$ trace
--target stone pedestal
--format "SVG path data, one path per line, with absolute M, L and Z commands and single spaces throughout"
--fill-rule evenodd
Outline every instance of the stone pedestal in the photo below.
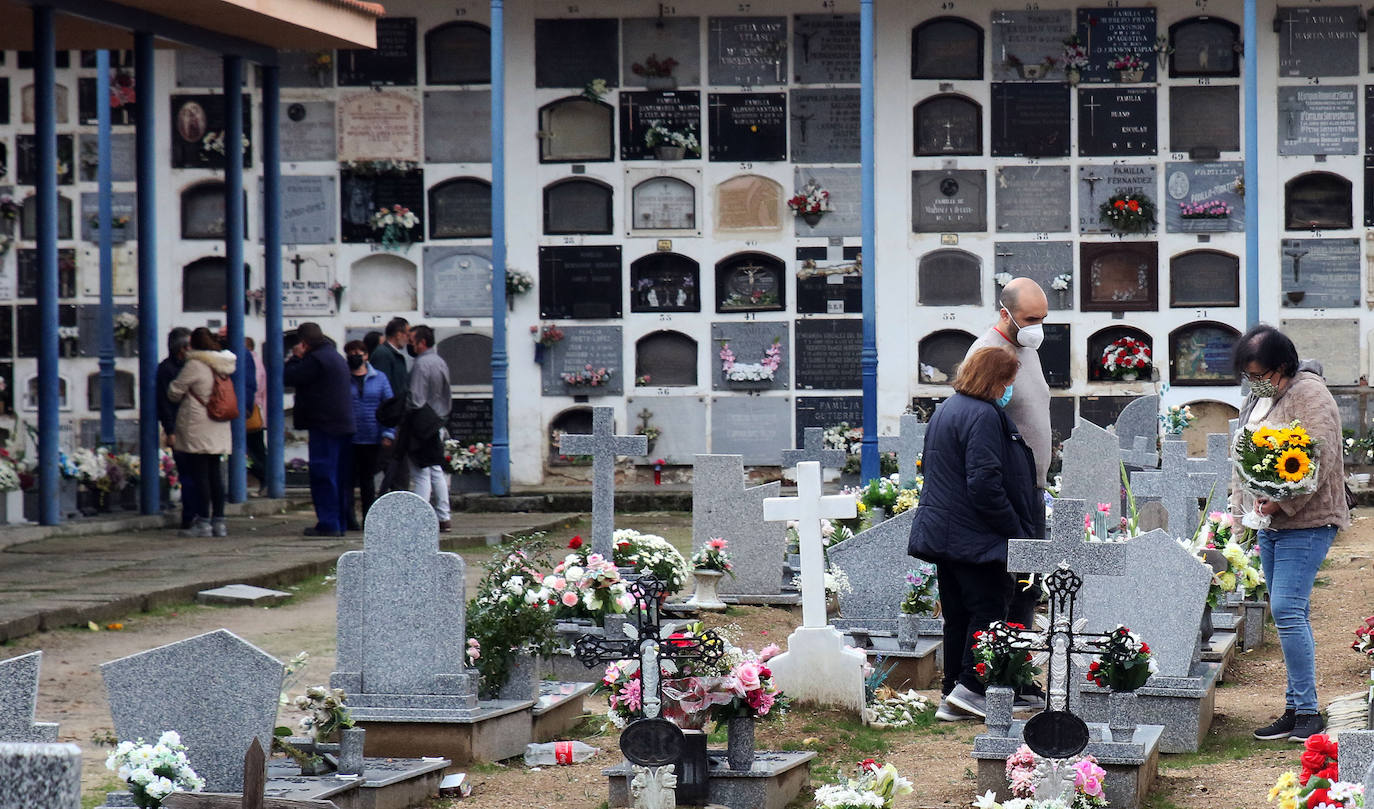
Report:
M 551 741 L 566 738 L 566 734 L 579 722 L 583 714 L 583 699 L 596 687 L 592 683 L 541 681 L 540 686 L 540 695 L 532 711 L 533 724 L 532 731 L 532 741 L 537 742 Z
M 810 781 L 810 763 L 816 752 L 757 752 L 750 770 L 730 770 L 724 751 L 711 751 L 710 758 L 708 803 L 738 809 L 785 809 Z M 602 774 L 608 777 L 609 798 L 608 805 L 612 807 L 628 807 L 633 805 L 629 787 L 631 772 L 628 763 L 623 762 L 616 766 L 603 769 Z
M 1139 725 L 1129 743 L 1113 742 L 1107 726 L 1095 723 L 1089 725 L 1090 741 L 1083 754 L 1094 756 L 1106 772 L 1104 791 L 1112 809 L 1139 809 L 1152 785 L 1157 773 L 1160 748 L 1161 726 Z M 977 761 L 977 795 L 992 790 L 1000 802 L 1011 798 L 1005 773 L 1005 761 L 1021 746 L 1024 722 L 1016 721 L 1007 736 L 980 735 L 975 738 L 973 756 Z
M 1219 665 L 1218 682 L 1224 682 L 1226 671 L 1237 656 L 1239 649 L 1239 634 L 1233 630 L 1222 629 L 1218 626 L 1212 633 L 1210 646 L 1201 653 L 1202 662 L 1213 663 Z M 1221 618 L 1225 613 L 1216 613 L 1213 618 Z
M 727 605 L 720 598 L 718 594 L 718 586 L 721 579 L 725 574 L 721 571 L 698 569 L 693 571 L 695 591 L 692 597 L 686 602 L 687 606 L 700 610 L 719 611 L 726 609 Z
M 1242 639 L 1243 651 L 1249 651 L 1264 645 L 1266 638 L 1266 633 L 1269 616 L 1269 605 L 1267 601 L 1243 601 L 1240 606 L 1245 615 L 1245 632 Z
M 891 670 L 884 684 L 898 690 L 912 689 L 925 690 L 936 682 L 941 670 L 940 653 L 943 643 L 943 622 L 939 618 L 904 616 L 891 619 L 832 619 L 831 624 L 845 634 L 847 643 L 862 650 L 875 667 L 881 658 L 883 666 Z M 900 633 L 902 618 L 914 618 L 907 625 L 915 631 L 914 645 L 903 645 Z
M 787 651 L 773 658 L 770 663 L 775 684 L 797 704 L 814 704 L 837 707 L 858 713 L 864 706 L 864 666 L 866 659 L 864 652 L 847 645 L 844 636 L 832 626 L 803 626 L 796 629 L 788 638 Z
M 474 761 L 494 762 L 521 754 L 533 736 L 533 700 L 515 701 L 481 701 L 475 716 L 467 720 L 438 719 L 429 721 L 409 716 L 387 717 L 377 710 L 369 710 L 366 716 L 354 716 L 357 725 L 366 729 L 365 752 L 370 757 L 399 758 L 440 756 L 459 766 Z
M 1161 725 L 1163 729 L 1159 743 L 1160 753 L 1175 753 L 1197 752 L 1213 720 L 1215 693 L 1221 667 L 1214 663 L 1199 663 L 1193 667 L 1193 677 L 1164 677 L 1156 675 L 1137 691 L 1139 719 L 1142 725 Z M 1108 691 L 1085 683 L 1081 689 L 1078 712 L 1088 722 L 1107 722 L 1109 718 Z

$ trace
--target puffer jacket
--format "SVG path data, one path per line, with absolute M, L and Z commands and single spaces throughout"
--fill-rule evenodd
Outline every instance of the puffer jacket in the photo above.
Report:
M 369 445 L 378 444 L 383 439 L 395 439 L 395 429 L 382 427 L 377 422 L 376 413 L 378 406 L 384 401 L 392 397 L 392 390 L 387 377 L 369 365 L 365 374 L 361 391 L 357 383 L 359 377 L 351 375 L 350 382 L 354 417 L 356 429 L 351 442 L 356 445 Z
M 226 376 L 234 374 L 237 359 L 231 351 L 209 351 L 197 350 L 190 352 L 183 367 L 168 389 L 168 398 L 173 402 L 181 402 L 176 415 L 175 450 L 186 453 L 223 455 L 232 452 L 231 422 L 213 421 L 208 417 L 205 406 L 211 396 L 215 374 Z

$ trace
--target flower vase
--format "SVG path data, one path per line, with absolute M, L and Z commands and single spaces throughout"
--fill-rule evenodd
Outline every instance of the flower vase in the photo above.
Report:
M 819 224 L 823 216 L 823 212 L 805 212 L 800 215 L 803 220 L 809 227 L 814 228 Z
M 657 159 L 663 161 L 679 161 L 683 159 L 685 155 L 685 147 L 675 146 L 656 146 L 655 153 Z
M 134 356 L 134 341 L 130 338 L 117 338 L 116 343 L 116 352 L 117 356 L 126 358 Z
M 706 804 L 709 793 L 709 779 L 710 761 L 707 749 L 708 740 L 706 732 L 696 729 L 691 730 L 683 729 L 683 745 L 678 763 L 678 784 L 676 790 L 676 798 L 680 805 Z
M 1200 631 L 1201 637 L 1201 648 L 1205 651 L 1210 648 L 1210 643 L 1214 628 L 1212 618 L 1212 604 L 1207 604 L 1204 608 L 1202 616 Z
M 1067 296 L 1067 290 L 1057 290 L 1059 309 L 1068 309 Z
M 870 516 L 870 526 L 876 526 L 886 521 L 887 518 L 885 508 L 876 507 L 869 507 L 868 512 Z
M 897 635 L 900 648 L 905 650 L 913 648 L 918 644 L 920 621 L 918 615 L 902 613 L 897 616 Z
M 1080 70 L 1076 69 L 1068 69 L 1066 72 L 1066 78 L 1069 85 L 1074 86 L 1079 84 L 1081 76 Z
M 76 340 L 68 338 L 68 339 L 61 339 L 61 356 L 64 358 L 72 358 L 76 356 L 76 351 L 77 347 Z
M 1135 382 L 1138 378 L 1138 374 L 1135 372 L 1128 372 L 1124 373 L 1120 376 L 1120 380 L 1126 382 Z
M 1119 83 L 1138 83 L 1143 81 L 1145 71 L 1142 67 L 1137 69 L 1117 70 Z
M 1015 690 L 1009 686 L 988 685 L 985 692 L 985 701 L 986 725 L 990 735 L 1001 737 L 1008 737 L 1013 720 L 1013 707 L 1015 696 Z
M 719 582 L 725 576 L 722 571 L 702 569 L 698 568 L 693 571 L 695 590 L 693 596 L 687 603 L 691 606 L 701 610 L 714 611 L 720 611 L 726 609 L 727 605 L 719 598 L 718 591 Z
M 342 312 L 342 305 L 343 289 L 338 289 L 336 290 L 331 290 L 332 292 L 335 304 L 335 309 L 336 313 Z
M 26 521 L 24 517 L 24 492 L 18 488 L 4 492 L 0 499 L 0 525 L 9 524 L 24 524 Z
M 1135 691 L 1111 691 L 1108 696 L 1108 725 L 1112 742 L 1129 742 L 1133 741 L 1138 721 L 1138 700 Z
M 654 473 L 654 486 L 661 486 L 662 484 L 661 469 L 655 468 Z
M 660 91 L 677 89 L 677 81 L 675 77 L 671 76 L 646 76 L 645 81 L 646 89 L 652 91 Z
M 755 717 L 736 716 L 729 719 L 727 725 L 727 760 L 731 770 L 742 771 L 751 770 L 755 754 Z
M 338 773 L 342 775 L 361 775 L 364 765 L 365 728 L 357 727 L 341 729 L 338 759 Z
M 537 656 L 520 653 L 513 656 L 505 678 L 497 692 L 497 699 L 521 701 L 537 700 L 539 696 L 540 682 L 540 674 Z

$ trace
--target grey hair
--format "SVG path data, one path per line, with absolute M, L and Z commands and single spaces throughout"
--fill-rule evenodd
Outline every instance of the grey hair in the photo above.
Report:
M 176 327 L 170 330 L 167 340 L 168 350 L 169 355 L 174 357 L 189 346 L 190 340 L 191 330 L 184 327 Z

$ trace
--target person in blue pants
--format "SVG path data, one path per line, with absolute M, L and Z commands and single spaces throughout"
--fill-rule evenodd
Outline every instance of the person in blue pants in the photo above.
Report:
M 305 536 L 324 537 L 340 537 L 344 535 L 351 510 L 351 490 L 353 475 L 352 439 L 357 428 L 352 405 L 351 374 L 344 356 L 315 322 L 301 323 L 297 331 L 298 342 L 293 348 L 283 371 L 284 384 L 295 389 L 293 416 L 295 429 L 307 430 L 309 473 L 312 501 L 317 517 L 316 525 L 305 529 Z

